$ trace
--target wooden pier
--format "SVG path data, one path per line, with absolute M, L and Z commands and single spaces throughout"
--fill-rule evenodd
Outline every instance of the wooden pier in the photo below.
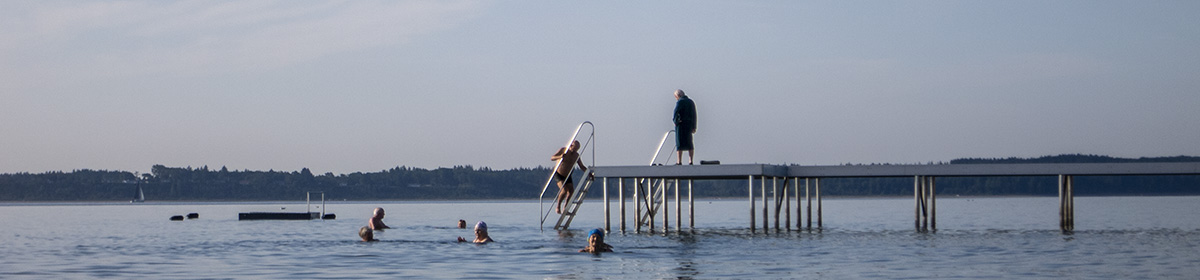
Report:
M 813 229 L 813 204 L 816 203 L 816 229 L 822 228 L 820 180 L 826 178 L 906 177 L 914 179 L 914 203 L 915 227 L 917 231 L 936 230 L 936 177 L 1050 176 L 1058 176 L 1059 210 L 1060 229 L 1066 234 L 1074 230 L 1074 176 L 1179 175 L 1200 175 L 1200 162 L 1183 163 L 1092 163 L 1070 164 L 969 164 L 792 166 L 760 164 L 705 165 L 611 166 L 593 166 L 594 176 L 603 184 L 605 229 L 611 231 L 610 205 L 608 190 L 610 178 L 617 181 L 621 231 L 626 231 L 626 183 L 632 181 L 632 196 L 635 207 L 634 223 L 636 232 L 645 226 L 654 232 L 656 217 L 661 217 L 663 231 L 669 231 L 669 213 L 666 209 L 669 190 L 674 185 L 675 205 L 675 231 L 681 231 L 682 221 L 680 188 L 686 184 L 689 210 L 693 209 L 692 182 L 696 180 L 735 179 L 747 179 L 749 191 L 749 224 L 752 231 L 757 231 L 756 214 L 761 213 L 763 231 L 769 230 L 769 218 L 773 212 L 775 230 L 780 230 L 781 212 L 785 219 L 784 227 L 791 231 L 791 195 L 796 201 L 797 229 L 802 229 L 800 221 L 802 212 L 807 210 L 806 229 Z M 756 177 L 762 205 L 760 212 L 755 197 Z M 689 228 L 695 228 L 693 211 L 689 211 Z M 807 207 L 801 210 L 801 185 Z M 768 180 L 772 189 L 772 197 L 768 197 Z M 789 184 L 794 191 L 788 192 Z

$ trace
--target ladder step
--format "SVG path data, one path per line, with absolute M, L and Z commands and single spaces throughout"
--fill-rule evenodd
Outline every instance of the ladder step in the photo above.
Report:
M 563 211 L 554 228 L 556 229 L 564 229 L 568 228 L 571 222 L 576 215 L 582 204 L 585 200 L 587 194 L 594 181 L 590 178 L 591 171 L 590 171 L 584 175 L 584 179 L 573 200 L 571 200 L 566 209 Z

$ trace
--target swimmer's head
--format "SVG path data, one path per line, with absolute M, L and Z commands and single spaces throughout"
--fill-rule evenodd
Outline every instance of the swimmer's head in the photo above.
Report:
M 384 208 L 378 207 L 374 209 L 373 215 L 377 217 L 383 217 L 385 214 Z
M 363 242 L 364 241 L 376 241 L 373 237 L 373 230 L 366 226 L 365 226 L 359 229 L 359 235 Z
M 588 242 L 590 246 L 596 246 L 604 243 L 604 231 L 598 228 L 590 231 L 589 233 Z
M 460 228 L 466 228 L 466 224 L 465 220 L 460 220 L 462 219 L 458 220 L 457 227 Z
M 482 221 L 479 221 L 475 226 L 474 230 L 476 237 L 477 240 L 485 239 L 489 238 L 489 236 L 486 223 Z

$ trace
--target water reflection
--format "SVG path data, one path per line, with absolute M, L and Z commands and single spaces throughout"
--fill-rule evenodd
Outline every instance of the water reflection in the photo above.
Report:
M 697 246 L 698 242 L 695 234 L 688 232 L 681 232 L 674 238 L 679 244 L 674 251 L 673 255 L 678 266 L 674 270 L 677 279 L 694 279 L 694 277 L 700 276 L 701 272 L 696 268 L 697 262 Z

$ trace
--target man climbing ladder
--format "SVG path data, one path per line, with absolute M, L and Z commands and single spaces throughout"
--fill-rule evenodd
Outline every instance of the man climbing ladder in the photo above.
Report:
M 587 168 L 582 161 L 578 152 L 581 144 L 576 140 L 571 143 L 568 147 L 560 148 L 550 159 L 554 161 L 558 161 L 555 171 L 555 177 L 558 181 L 558 185 L 560 190 L 555 201 L 556 213 L 562 214 L 562 206 L 569 202 L 574 192 L 574 184 L 573 180 L 570 176 L 575 164 L 578 164 L 582 171 L 586 171 Z

